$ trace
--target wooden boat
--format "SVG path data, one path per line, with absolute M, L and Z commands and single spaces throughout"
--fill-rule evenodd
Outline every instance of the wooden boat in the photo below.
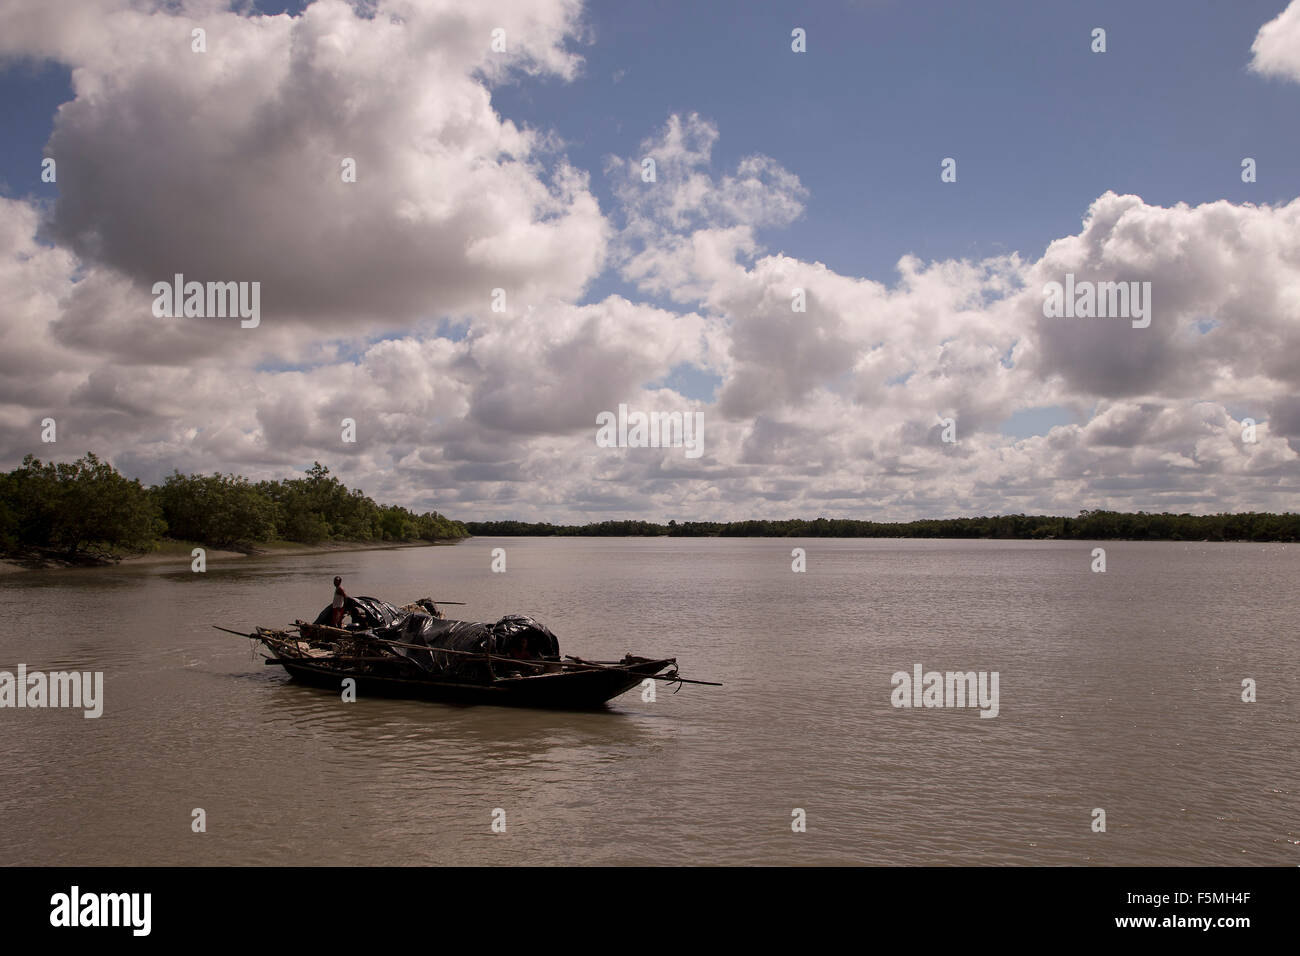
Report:
M 294 680 L 339 692 L 345 679 L 352 678 L 358 698 L 372 696 L 411 698 L 470 704 L 476 703 L 569 709 L 596 708 L 650 679 L 678 683 L 711 683 L 680 678 L 675 658 L 649 658 L 630 655 L 615 661 L 595 661 L 559 654 L 558 642 L 550 631 L 530 618 L 510 615 L 493 624 L 444 620 L 431 600 L 398 609 L 374 598 L 348 599 L 352 628 L 336 628 L 323 624 L 298 621 L 289 629 L 257 628 L 252 635 L 220 628 L 256 640 L 271 652 L 265 663 L 282 667 Z
M 655 660 L 630 656 L 619 662 L 602 663 L 596 666 L 566 662 L 555 672 L 499 677 L 488 682 L 432 678 L 409 666 L 404 673 L 378 672 L 333 662 L 326 658 L 298 658 L 283 655 L 267 659 L 267 664 L 279 664 L 294 678 L 303 683 L 338 691 L 345 676 L 355 678 L 357 695 L 412 698 L 459 703 L 478 703 L 566 709 L 587 709 L 599 706 L 641 684 L 646 679 L 676 666 L 674 659 Z

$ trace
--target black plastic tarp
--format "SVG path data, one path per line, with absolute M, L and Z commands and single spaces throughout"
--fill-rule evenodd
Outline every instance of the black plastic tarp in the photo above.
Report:
M 466 676 L 487 676 L 489 672 L 485 659 L 465 656 L 469 654 L 489 654 L 520 659 L 558 661 L 560 657 L 558 640 L 548 628 L 531 618 L 523 615 L 508 615 L 493 623 L 436 620 L 423 613 L 413 613 L 406 618 L 400 629 L 400 635 L 392 638 L 407 644 L 424 644 L 429 650 L 395 647 L 396 651 L 414 662 L 424 670 Z M 438 654 L 439 649 L 463 652 L 458 654 Z M 509 663 L 497 661 L 492 667 L 497 670 Z
M 380 638 L 409 645 L 422 645 L 428 649 L 390 645 L 392 650 L 409 659 L 424 670 L 463 677 L 488 679 L 493 671 L 509 668 L 509 662 L 496 661 L 491 672 L 487 660 L 466 655 L 490 654 L 525 660 L 560 661 L 559 641 L 548 628 L 530 617 L 522 615 L 508 615 L 493 623 L 437 620 L 427 610 L 417 611 L 402 610 L 372 597 L 360 596 L 345 599 L 345 608 L 352 622 L 350 629 L 360 634 L 368 632 Z M 331 622 L 332 607 L 326 606 L 313 623 L 327 625 Z M 439 649 L 461 652 L 457 654 L 438 654 Z
M 400 624 L 406 615 L 401 611 L 389 604 L 373 597 L 361 596 L 354 598 L 349 596 L 344 598 L 344 609 L 355 626 L 374 629 L 387 629 Z M 332 620 L 332 603 L 324 608 L 312 623 L 318 625 L 330 625 Z

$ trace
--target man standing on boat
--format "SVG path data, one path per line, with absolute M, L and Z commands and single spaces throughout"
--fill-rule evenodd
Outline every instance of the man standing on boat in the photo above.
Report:
M 341 585 L 341 577 L 336 576 L 333 581 L 335 588 L 332 605 L 331 626 L 337 628 L 341 628 L 345 614 L 345 603 L 347 596 Z

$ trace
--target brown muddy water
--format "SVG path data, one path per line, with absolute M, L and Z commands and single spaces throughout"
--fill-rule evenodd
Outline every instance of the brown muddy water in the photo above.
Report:
M 1090 572 L 1092 543 L 886 540 L 479 538 L 451 547 L 213 561 L 201 575 L 187 565 L 10 574 L 0 579 L 0 669 L 103 671 L 103 717 L 86 720 L 80 710 L 0 708 L 0 864 L 1300 864 L 1297 732 L 1300 728 L 1300 546 L 1106 542 L 1107 573 Z M 335 572 L 350 591 L 401 603 L 426 595 L 469 602 L 450 616 L 489 621 L 512 611 L 533 614 L 558 634 L 563 652 L 596 658 L 634 654 L 678 656 L 684 676 L 723 681 L 724 687 L 661 688 L 652 703 L 634 689 L 600 712 L 566 713 L 367 699 L 345 704 L 336 693 L 298 686 L 254 655 L 248 641 L 211 629 L 212 622 L 241 629 L 311 617 L 329 601 Z M 998 716 L 982 719 L 979 708 L 893 707 L 893 673 L 923 670 L 998 672 Z M 792 547 L 807 549 L 807 573 L 792 573 Z M 506 549 L 506 573 L 491 573 L 491 550 Z M 191 832 L 193 809 L 206 811 L 207 832 Z M 1257 703 L 1241 701 L 1245 678 L 1257 682 Z M 1106 811 L 1106 832 L 1093 832 L 1095 808 Z M 492 832 L 495 809 L 505 810 L 506 832 Z M 796 808 L 806 814 L 806 833 L 791 828 Z

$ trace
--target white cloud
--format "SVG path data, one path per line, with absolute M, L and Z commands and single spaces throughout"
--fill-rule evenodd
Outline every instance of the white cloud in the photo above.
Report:
M 1250 69 L 1264 75 L 1300 82 L 1300 0 L 1294 0 L 1275 18 L 1261 27 L 1252 43 Z
M 714 178 L 709 172 L 712 150 L 719 136 L 716 126 L 693 113 L 685 117 L 673 114 L 658 133 L 642 142 L 638 157 L 611 158 L 607 165 L 625 220 L 619 239 L 617 257 L 624 275 L 643 290 L 685 302 L 700 297 L 701 288 L 693 284 L 687 265 L 691 260 L 709 259 L 719 266 L 730 264 L 737 255 L 751 256 L 759 249 L 755 235 L 758 228 L 786 226 L 801 215 L 807 191 L 796 177 L 767 156 L 749 156 L 740 162 L 735 173 Z M 655 181 L 644 182 L 643 161 L 654 160 Z
M 175 468 L 279 476 L 318 458 L 378 498 L 462 515 L 566 520 L 615 516 L 683 519 L 838 514 L 894 518 L 1013 510 L 1071 512 L 1084 507 L 1221 510 L 1293 508 L 1300 444 L 1300 205 L 1154 205 L 1106 192 L 1085 211 L 1078 233 L 1051 242 L 1042 257 L 926 262 L 904 255 L 892 284 L 834 272 L 822 264 L 764 250 L 760 236 L 800 217 L 808 190 L 769 156 L 748 156 L 727 170 L 713 168 L 718 129 L 699 115 L 674 116 L 632 156 L 609 161 L 617 205 L 608 219 L 544 130 L 521 130 L 492 110 L 491 84 L 533 74 L 572 78 L 582 66 L 566 46 L 584 30 L 571 2 L 377 3 L 373 19 L 324 0 L 299 17 L 236 16 L 217 4 L 77 3 L 54 17 L 43 4 L 9 3 L 0 14 L 0 51 L 54 57 L 73 66 L 74 100 L 59 112 L 49 150 L 58 157 L 60 198 L 43 243 L 37 206 L 0 198 L 0 455 L 10 468 L 28 451 L 50 455 L 37 439 L 42 416 L 58 418 L 61 457 L 93 449 L 151 481 Z M 176 270 L 189 276 L 263 281 L 263 325 L 254 331 L 216 320 L 154 319 L 148 282 Z M 705 455 L 692 461 L 675 449 L 605 450 L 594 446 L 595 415 L 625 402 L 645 410 L 705 409 Z M 1126 320 L 1043 318 L 1042 286 L 1071 272 L 1081 279 L 1152 282 L 1152 326 L 1134 330 Z M 606 264 L 672 309 L 616 297 L 579 305 L 582 289 Z M 1018 411 L 1058 406 L 1076 419 L 1026 440 L 1003 436 L 1000 425 Z M 661 384 L 684 365 L 717 376 L 716 401 L 698 403 Z M 492 58 L 486 40 L 499 23 L 520 43 L 512 67 Z M 207 59 L 189 52 L 188 27 L 201 21 L 210 29 Z M 359 183 L 338 183 L 338 156 L 357 155 Z M 1240 441 L 1244 416 L 1260 420 L 1257 444 Z M 942 416 L 957 419 L 958 444 L 940 441 Z M 357 444 L 340 442 L 343 417 L 357 420 Z M 489 310 L 491 288 L 507 289 L 507 311 Z M 641 182 L 643 156 L 656 158 L 657 182 Z M 791 310 L 793 289 L 805 289 L 807 312 Z M 462 331 L 438 336 L 442 316 Z
M 75 98 L 60 108 L 46 152 L 59 162 L 59 198 L 50 223 L 51 235 L 87 262 L 112 269 L 140 288 L 137 308 L 148 309 L 150 285 L 179 272 L 195 280 L 261 281 L 263 315 L 269 324 L 303 324 L 334 331 L 410 325 L 427 316 L 471 311 L 501 287 L 519 299 L 573 298 L 600 269 L 606 225 L 583 174 L 549 152 L 545 138 L 501 118 L 493 109 L 487 82 L 504 80 L 512 69 L 572 77 L 580 65 L 564 43 L 580 31 L 576 4 L 563 0 L 510 0 L 473 4 L 380 0 L 366 18 L 342 0 L 316 0 L 299 16 L 242 16 L 215 3 L 182 5 L 179 11 L 105 2 L 50 6 L 40 0 L 18 0 L 0 12 L 0 53 L 52 57 L 71 67 Z M 192 52 L 190 30 L 206 29 L 207 53 Z M 490 50 L 492 29 L 507 30 L 506 54 Z M 356 159 L 357 182 L 343 182 L 343 159 Z

